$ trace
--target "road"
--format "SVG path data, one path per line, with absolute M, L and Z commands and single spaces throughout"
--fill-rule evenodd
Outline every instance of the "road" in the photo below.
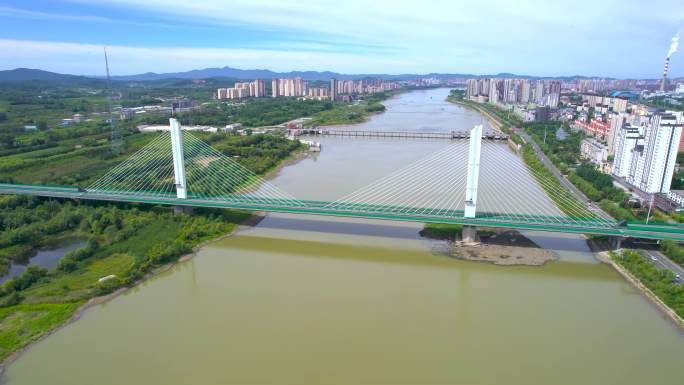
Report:
M 513 131 L 524 139 L 526 143 L 530 143 L 538 158 L 545 166 L 556 178 L 561 184 L 569 190 L 582 202 L 586 202 L 588 210 L 602 217 L 611 217 L 601 209 L 602 208 L 592 201 L 572 183 L 562 175 L 560 171 L 546 155 L 532 137 L 526 133 L 523 129 L 516 127 L 512 127 Z
M 673 274 L 678 275 L 684 279 L 684 268 L 672 261 L 659 251 L 657 250 L 652 250 L 642 249 L 643 253 L 647 255 L 647 256 L 658 268 L 670 270 Z M 655 262 L 652 258 L 656 258 Z
M 604 212 L 600 206 L 593 202 L 573 184 L 567 179 L 563 175 L 541 149 L 531 136 L 526 133 L 521 127 L 510 126 L 513 132 L 523 138 L 526 143 L 530 143 L 537 156 L 545 166 L 555 177 L 559 182 L 569 190 L 582 202 L 586 202 L 588 210 L 602 217 L 610 218 L 610 215 Z M 497 123 L 495 128 L 501 132 L 500 127 L 503 123 L 499 119 L 499 118 L 491 114 L 487 110 L 477 107 L 475 107 L 478 111 Z

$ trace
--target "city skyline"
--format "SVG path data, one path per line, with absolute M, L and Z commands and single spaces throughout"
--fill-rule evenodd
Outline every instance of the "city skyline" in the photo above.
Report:
M 276 71 L 317 70 L 352 74 L 449 73 L 482 74 L 510 73 L 549 77 L 578 75 L 623 78 L 659 78 L 671 40 L 681 25 L 684 10 L 675 1 L 660 1 L 648 4 L 648 18 L 643 3 L 610 1 L 599 4 L 587 2 L 549 5 L 538 1 L 479 5 L 474 2 L 456 5 L 436 0 L 419 6 L 402 2 L 367 4 L 355 0 L 339 4 L 300 2 L 283 5 L 264 0 L 232 2 L 229 8 L 217 1 L 186 2 L 153 0 L 140 4 L 127 0 L 106 0 L 95 5 L 79 0 L 46 2 L 47 1 L 0 1 L 0 15 L 4 28 L 0 29 L 0 70 L 24 67 L 71 74 L 96 75 L 102 74 L 102 46 L 108 46 L 113 73 L 124 75 L 152 72 L 177 72 L 209 67 L 266 68 Z M 674 52 L 670 64 L 670 78 L 684 76 L 684 59 Z

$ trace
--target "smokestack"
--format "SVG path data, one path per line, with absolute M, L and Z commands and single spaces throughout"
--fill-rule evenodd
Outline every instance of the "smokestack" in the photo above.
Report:
M 660 91 L 663 92 L 665 91 L 666 84 L 667 80 L 667 77 L 669 69 L 669 65 L 670 57 L 668 56 L 665 61 L 663 72 L 663 74 L 660 86 Z
M 672 37 L 671 42 L 666 58 L 663 71 L 663 76 L 661 81 L 660 90 L 662 92 L 666 91 L 665 90 L 669 68 L 670 57 L 677 52 L 678 48 L 681 30 L 681 29 Z

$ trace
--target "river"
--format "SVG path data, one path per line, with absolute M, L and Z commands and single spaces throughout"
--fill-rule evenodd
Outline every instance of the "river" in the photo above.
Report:
M 25 264 L 21 264 L 13 263 L 10 267 L 8 273 L 1 277 L 0 278 L 0 284 L 14 277 L 21 275 L 29 266 L 34 265 L 42 268 L 51 269 L 55 268 L 58 264 L 59 260 L 66 254 L 86 245 L 86 241 L 79 238 L 70 238 L 66 239 L 62 239 L 54 244 L 48 245 L 37 251 L 35 255 L 31 257 Z
M 548 233 L 526 233 L 529 237 L 557 253 L 560 259 L 540 267 L 505 267 L 452 259 L 439 253 L 444 243 L 420 238 L 418 224 L 307 216 L 269 215 L 257 225 L 203 248 L 194 259 L 179 265 L 111 301 L 88 310 L 79 321 L 69 325 L 31 348 L 6 370 L 5 377 L 9 384 L 129 385 L 142 384 L 374 384 L 603 384 L 680 384 L 684 341 L 682 334 L 639 293 L 608 266 L 597 262 L 580 236 Z M 372 181 L 401 163 L 416 159 L 445 144 L 428 141 L 356 140 L 324 137 L 323 152 L 283 169 L 271 182 L 302 199 L 334 199 Z M 386 102 L 388 110 L 359 128 L 419 129 L 421 124 L 448 130 L 482 120 L 473 112 L 444 102 L 448 89 L 410 92 Z

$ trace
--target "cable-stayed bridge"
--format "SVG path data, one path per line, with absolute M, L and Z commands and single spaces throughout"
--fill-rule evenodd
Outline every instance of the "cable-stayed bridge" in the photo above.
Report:
M 372 183 L 333 201 L 319 201 L 298 199 L 252 172 L 233 159 L 218 151 L 188 132 L 181 131 L 179 123 L 172 119 L 170 132 L 160 134 L 144 147 L 86 188 L 8 184 L 0 184 L 0 194 L 27 194 L 50 197 L 161 204 L 179 206 L 224 208 L 274 212 L 455 224 L 471 226 L 538 230 L 658 239 L 684 240 L 684 227 L 677 225 L 634 223 L 619 223 L 600 210 L 593 208 L 559 185 L 558 181 L 550 174 L 528 168 L 512 151 L 493 140 L 483 140 L 482 127 L 478 126 L 471 131 L 469 140 L 454 140 L 440 150 L 403 167 Z

